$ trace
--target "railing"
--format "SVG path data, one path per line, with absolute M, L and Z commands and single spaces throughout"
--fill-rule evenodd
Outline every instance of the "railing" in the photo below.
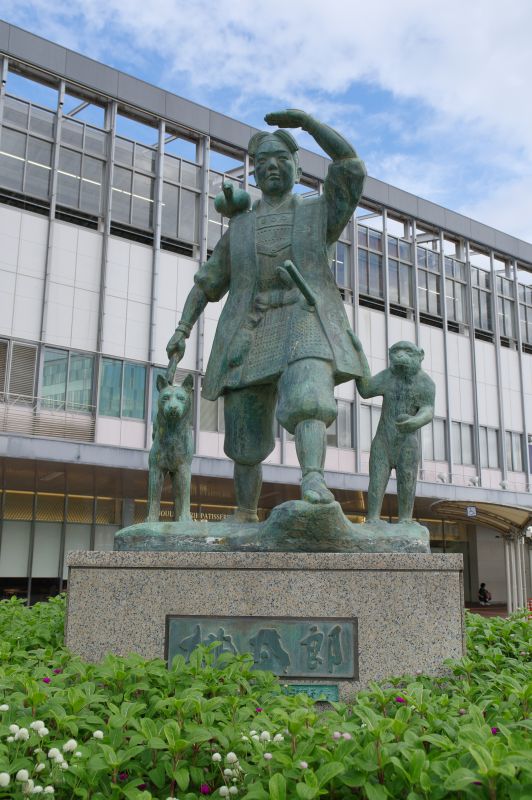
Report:
M 94 441 L 95 431 L 95 407 L 67 402 L 52 401 L 47 398 L 41 398 L 23 395 L 17 395 L 0 393 L 0 432 L 12 433 L 38 437 L 46 437 L 90 442 Z

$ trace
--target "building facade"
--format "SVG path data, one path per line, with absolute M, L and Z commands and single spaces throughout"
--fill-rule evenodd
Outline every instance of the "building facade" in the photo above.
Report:
M 176 325 L 199 263 L 207 258 L 228 224 L 215 212 L 214 199 L 226 177 L 257 195 L 246 147 L 255 129 L 0 21 L 0 490 L 0 588 L 4 596 L 21 595 L 33 601 L 64 588 L 66 552 L 75 549 L 111 549 L 115 530 L 143 518 L 146 509 L 147 459 L 157 398 L 155 380 L 166 364 L 165 346 Z M 424 365 L 437 386 L 435 419 L 422 433 L 422 450 L 415 515 L 431 529 L 432 550 L 465 554 L 466 600 L 475 600 L 479 581 L 485 581 L 496 600 L 518 606 L 531 594 L 528 526 L 532 524 L 530 460 L 532 425 L 532 245 L 369 177 L 361 204 L 344 231 L 331 264 L 349 319 L 363 342 L 373 373 L 387 366 L 387 348 L 400 338 L 414 341 L 425 349 Z M 199 518 L 218 519 L 233 511 L 232 466 L 223 453 L 223 400 L 214 403 L 201 399 L 201 382 L 223 302 L 209 305 L 189 339 L 179 374 L 193 373 L 195 385 L 192 511 Z M 338 419 L 329 431 L 327 482 L 351 519 L 364 519 L 370 441 L 379 419 L 379 401 L 362 402 L 352 382 L 337 387 Z M 299 471 L 294 442 L 286 432 L 277 429 L 276 447 L 265 466 L 261 508 L 264 515 L 279 502 L 298 496 Z M 313 152 L 301 151 L 302 193 L 320 193 L 329 161 Z M 382 514 L 392 521 L 396 513 L 395 482 L 391 479 Z M 172 516 L 167 496 L 162 515 Z M 508 510 L 525 509 L 515 518 Z

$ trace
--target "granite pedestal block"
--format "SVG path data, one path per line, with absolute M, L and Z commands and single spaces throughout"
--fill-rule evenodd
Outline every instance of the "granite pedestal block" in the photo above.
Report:
M 368 682 L 406 673 L 444 674 L 446 658 L 459 658 L 464 652 L 463 589 L 463 566 L 461 554 L 244 553 L 140 552 L 73 552 L 68 557 L 69 571 L 66 645 L 87 660 L 98 661 L 108 652 L 124 655 L 134 651 L 148 658 L 166 658 L 168 650 L 168 618 L 176 617 L 196 631 L 231 626 L 231 620 L 248 627 L 259 618 L 263 629 L 285 631 L 291 626 L 307 624 L 311 638 L 298 638 L 298 645 L 307 660 L 304 680 L 286 669 L 283 683 L 338 685 L 339 699 L 348 700 Z M 329 637 L 329 648 L 318 646 L 319 630 Z M 338 639 L 339 631 L 353 639 L 351 650 Z M 256 634 L 250 641 L 261 651 Z M 336 630 L 336 649 L 332 638 Z

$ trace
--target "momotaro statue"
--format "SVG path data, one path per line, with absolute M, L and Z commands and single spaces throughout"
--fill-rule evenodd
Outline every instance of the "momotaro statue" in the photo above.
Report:
M 169 377 L 184 352 L 186 339 L 208 302 L 215 302 L 228 294 L 218 325 L 202 388 L 203 397 L 210 400 L 225 396 L 225 452 L 235 463 L 234 473 L 236 504 L 235 519 L 242 522 L 255 522 L 262 481 L 262 462 L 274 450 L 273 413 L 284 428 L 294 434 L 302 475 L 302 499 L 312 503 L 330 503 L 335 499 L 323 481 L 327 428 L 336 418 L 335 385 L 363 375 L 360 360 L 349 338 L 349 323 L 329 265 L 335 244 L 353 212 L 364 188 L 365 168 L 353 148 L 340 134 L 301 111 L 293 109 L 266 115 L 267 124 L 306 130 L 332 159 L 321 195 L 305 198 L 291 193 L 300 176 L 297 141 L 287 130 L 257 133 L 251 138 L 248 151 L 254 163 L 255 180 L 263 195 L 248 212 L 244 196 L 226 186 L 218 206 L 231 218 L 230 226 L 195 277 L 195 284 L 185 303 L 182 318 L 166 349 L 170 360 Z
M 416 481 L 419 459 L 419 445 L 416 431 L 432 420 L 434 412 L 435 384 L 421 368 L 424 351 L 411 342 L 399 341 L 389 348 L 389 367 L 372 377 L 360 340 L 351 332 L 352 341 L 363 365 L 365 375 L 356 378 L 357 388 L 363 399 L 383 395 L 383 401 L 380 419 L 370 450 L 367 523 L 379 521 L 383 499 L 392 468 L 396 469 L 398 513 L 399 522 L 411 521 L 415 497 Z
M 159 522 L 160 504 L 162 491 L 166 474 L 170 474 L 173 484 L 175 515 L 176 521 L 190 520 L 190 499 L 191 465 L 193 455 L 192 422 L 192 403 L 193 377 L 189 373 L 180 386 L 170 383 L 160 374 L 157 379 L 157 388 L 159 392 L 157 416 L 153 426 L 153 441 L 149 457 L 149 474 L 148 513 L 146 521 Z

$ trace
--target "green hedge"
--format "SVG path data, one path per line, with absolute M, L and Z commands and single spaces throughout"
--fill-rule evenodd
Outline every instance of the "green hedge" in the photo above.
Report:
M 74 798 L 144 800 L 174 798 L 189 800 L 207 795 L 256 799 L 366 798 L 370 800 L 431 798 L 532 798 L 532 760 L 530 706 L 532 702 L 531 625 L 523 615 L 508 620 L 467 615 L 468 658 L 450 663 L 448 677 L 404 676 L 359 693 L 355 705 L 334 704 L 332 710 L 321 711 L 305 696 L 286 697 L 274 675 L 253 670 L 250 657 L 224 655 L 216 668 L 209 650 L 197 650 L 188 665 L 178 656 L 169 671 L 163 661 L 109 656 L 99 665 L 85 663 L 63 647 L 64 598 L 56 598 L 28 609 L 16 600 L 0 602 L 0 798 L 23 798 L 35 793 L 67 800 Z

